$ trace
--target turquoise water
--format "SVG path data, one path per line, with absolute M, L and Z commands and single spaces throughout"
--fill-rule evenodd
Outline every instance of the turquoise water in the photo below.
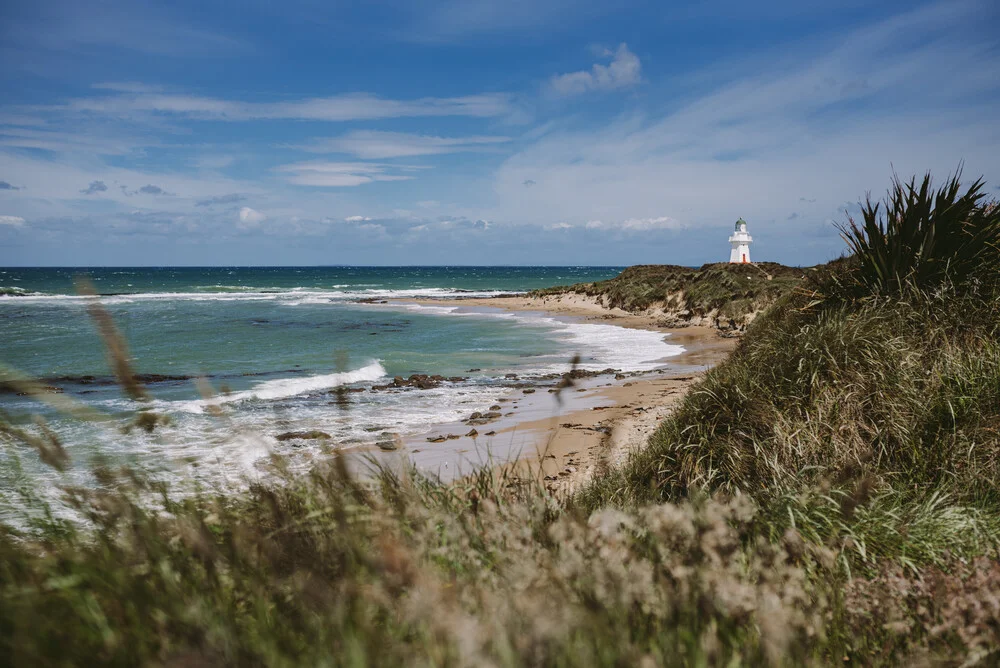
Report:
M 0 361 L 113 418 L 108 424 L 94 425 L 67 418 L 28 397 L 0 391 L 0 409 L 30 430 L 29 416 L 37 412 L 49 420 L 79 463 L 98 450 L 182 477 L 245 474 L 270 451 L 308 452 L 311 445 L 277 443 L 273 436 L 287 430 L 318 429 L 331 433 L 338 448 L 371 444 L 381 430 L 412 435 L 486 407 L 511 390 L 507 374 L 530 376 L 563 371 L 574 354 L 581 354 L 585 368 L 652 369 L 679 349 L 665 343 L 661 335 L 598 324 L 568 322 L 535 314 L 512 314 L 453 305 L 421 306 L 411 303 L 358 303 L 367 300 L 498 295 L 554 285 L 606 279 L 621 271 L 615 267 L 330 267 L 326 268 L 204 268 L 0 269 Z M 137 373 L 145 374 L 154 409 L 170 418 L 170 425 L 151 434 L 122 432 L 139 405 L 123 396 L 112 380 L 102 344 L 73 283 L 79 275 L 86 275 L 127 340 Z M 338 387 L 362 388 L 417 373 L 463 378 L 434 389 L 350 393 L 346 410 L 331 391 Z M 216 396 L 206 399 L 193 379 L 203 378 Z M 213 416 L 210 403 L 224 408 L 225 420 Z M 19 453 L 27 466 L 33 465 L 30 454 Z

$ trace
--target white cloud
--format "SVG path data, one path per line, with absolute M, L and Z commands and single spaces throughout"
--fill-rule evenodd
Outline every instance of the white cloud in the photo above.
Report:
M 258 227 L 261 223 L 267 219 L 266 215 L 256 210 L 249 207 L 243 207 L 239 210 L 237 228 L 246 230 Z
M 397 157 L 410 157 L 479 150 L 489 146 L 509 142 L 511 138 L 503 136 L 474 136 L 453 138 L 394 132 L 370 131 L 355 131 L 339 137 L 319 139 L 297 148 L 311 152 L 322 153 L 348 153 L 362 159 L 383 159 Z
M 6 225 L 16 227 L 21 227 L 25 225 L 25 219 L 21 217 L 17 216 L 5 215 L 0 215 L 0 225 Z
M 318 187 L 350 187 L 378 181 L 397 181 L 414 179 L 411 175 L 385 173 L 391 167 L 374 163 L 340 162 L 300 162 L 277 167 L 276 171 L 288 174 L 287 179 L 291 184 Z
M 91 88 L 99 90 L 108 90 L 116 92 L 129 93 L 158 93 L 164 90 L 163 86 L 145 84 L 140 82 L 102 82 L 93 84 L 92 83 Z
M 492 117 L 506 115 L 513 111 L 510 95 L 500 93 L 488 93 L 446 98 L 423 98 L 411 100 L 386 99 L 366 92 L 282 102 L 248 102 L 178 93 L 133 93 L 72 99 L 66 106 L 49 108 L 87 113 L 129 117 L 138 112 L 165 114 L 224 121 L 279 120 L 306 120 L 335 122 L 410 117 L 462 116 L 477 117 Z
M 383 238 L 387 236 L 387 231 L 384 225 L 378 224 L 364 224 L 357 227 L 357 230 L 365 235 L 369 238 Z
M 76 152 L 88 154 L 111 155 L 128 155 L 142 148 L 160 146 L 160 141 L 148 136 L 131 135 L 127 130 L 112 134 L 101 132 L 94 132 L 84 128 L 76 128 L 71 131 L 56 130 L 47 128 L 0 127 L 0 146 L 19 148 L 37 149 L 55 152 Z
M 667 230 L 674 230 L 681 229 L 683 226 L 680 222 L 668 216 L 659 216 L 648 218 L 629 218 L 619 221 L 613 221 L 591 220 L 586 223 L 586 229 L 612 229 L 632 231 Z M 561 224 L 569 227 L 566 223 Z
M 693 227 L 727 226 L 743 215 L 762 242 L 769 236 L 795 253 L 796 245 L 816 241 L 802 230 L 815 228 L 828 218 L 842 219 L 843 203 L 883 189 L 894 169 L 903 176 L 931 170 L 940 179 L 964 159 L 968 177 L 984 174 L 991 183 L 1000 177 L 1000 137 L 995 130 L 996 103 L 1000 100 L 1000 55 L 964 29 L 982 5 L 946 3 L 924 8 L 836 38 L 836 46 L 817 43 L 804 53 L 802 44 L 782 58 L 771 53 L 771 64 L 758 66 L 661 115 L 627 114 L 599 127 L 552 129 L 536 142 L 522 145 L 495 173 L 496 206 L 485 213 L 497 219 L 545 225 L 560 220 L 578 226 L 598 220 L 591 228 L 657 229 L 675 224 Z M 809 260 L 823 260 L 821 253 L 836 254 L 843 247 L 834 234 Z M 942 82 L 929 97 L 919 82 L 930 79 Z M 901 44 L 892 37 L 908 34 L 914 39 Z M 786 220 L 793 210 L 801 215 L 793 221 Z M 801 203 L 802 195 L 818 201 Z M 537 183 L 526 189 L 525 180 Z
M 606 51 L 605 56 L 614 56 L 608 65 L 594 64 L 592 69 L 553 76 L 550 81 L 550 89 L 557 94 L 567 96 L 593 91 L 610 91 L 633 86 L 641 82 L 641 64 L 639 58 L 629 50 L 626 44 L 622 43 L 614 53 Z
M 358 215 L 352 215 L 343 219 L 347 222 L 364 222 L 372 220 L 372 218 L 364 216 Z

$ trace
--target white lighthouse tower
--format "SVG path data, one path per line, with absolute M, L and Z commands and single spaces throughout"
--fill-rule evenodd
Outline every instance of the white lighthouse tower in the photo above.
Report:
M 750 254 L 749 245 L 753 242 L 752 238 L 747 231 L 747 223 L 741 218 L 736 222 L 734 233 L 729 237 L 729 241 L 732 247 L 729 263 L 750 263 Z

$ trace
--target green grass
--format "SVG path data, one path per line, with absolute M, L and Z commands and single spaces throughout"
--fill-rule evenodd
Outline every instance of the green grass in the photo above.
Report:
M 550 288 L 532 292 L 537 296 L 556 295 L 573 292 L 601 298 L 607 306 L 632 311 L 642 311 L 654 306 L 677 312 L 681 321 L 715 315 L 725 321 L 731 320 L 739 322 L 747 315 L 764 309 L 799 285 L 806 276 L 815 272 L 810 268 L 804 269 L 784 266 L 776 263 L 765 262 L 752 264 L 715 263 L 696 268 L 667 265 L 640 265 L 627 268 L 619 276 L 605 281 Z
M 1000 296 L 997 264 L 981 263 L 962 272 L 911 272 L 887 290 L 859 257 L 817 268 L 746 278 L 753 268 L 712 265 L 698 269 L 639 267 L 592 289 L 623 308 L 642 309 L 683 287 L 686 308 L 722 311 L 731 301 L 775 305 L 753 321 L 732 356 L 705 376 L 642 450 L 571 498 L 557 498 L 506 469 L 484 470 L 449 484 L 382 469 L 358 481 L 338 456 L 318 465 L 306 476 L 285 471 L 241 494 L 176 494 L 131 471 L 96 467 L 96 488 L 63 487 L 64 501 L 51 506 L 23 475 L 17 520 L 0 525 L 0 665 L 555 665 L 996 665 L 1000 643 Z M 35 456 L 58 470 L 69 464 L 57 436 L 43 427 L 16 430 L 0 420 L 0 439 L 12 460 Z M 970 234 L 961 216 L 940 218 L 950 234 Z M 950 245 L 965 257 L 967 238 Z M 918 190 L 916 210 L 931 209 Z M 946 253 L 934 261 L 951 267 Z

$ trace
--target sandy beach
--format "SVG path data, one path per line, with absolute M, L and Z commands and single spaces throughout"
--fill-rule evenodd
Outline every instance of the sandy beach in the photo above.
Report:
M 517 461 L 517 473 L 538 478 L 552 492 L 562 494 L 574 490 L 598 473 L 623 462 L 630 452 L 642 446 L 704 372 L 724 359 L 735 346 L 736 339 L 723 337 L 715 328 L 697 326 L 678 328 L 663 327 L 661 314 L 655 312 L 638 314 L 607 308 L 585 295 L 562 295 L 537 298 L 525 296 L 459 299 L 407 299 L 400 302 L 433 306 L 448 306 L 471 310 L 532 311 L 565 318 L 660 332 L 669 337 L 669 342 L 683 346 L 685 352 L 665 360 L 663 369 L 645 373 L 597 375 L 576 380 L 573 386 L 557 391 L 558 380 L 516 390 L 500 405 L 495 406 L 503 416 L 487 426 L 469 426 L 468 422 L 443 425 L 405 441 L 406 448 L 419 468 L 437 469 L 446 476 L 467 471 L 486 457 L 499 466 Z M 433 448 L 435 439 L 449 440 L 451 446 L 445 450 Z

